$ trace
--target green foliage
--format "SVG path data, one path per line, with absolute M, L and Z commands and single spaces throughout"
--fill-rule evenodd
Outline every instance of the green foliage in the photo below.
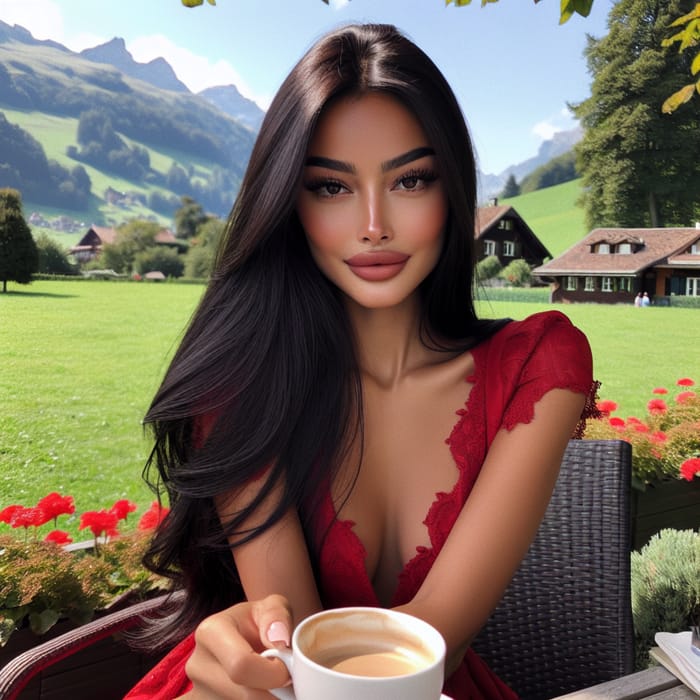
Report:
M 172 277 L 176 278 L 182 276 L 185 268 L 185 264 L 184 257 L 178 254 L 176 250 L 162 246 L 150 247 L 136 254 L 134 258 L 133 269 L 142 275 L 152 271 L 160 271 L 167 277 Z
M 536 169 L 531 173 L 524 177 L 520 185 L 520 190 L 517 194 L 522 194 L 568 182 L 577 179 L 579 175 L 576 169 L 575 155 L 573 150 L 554 158 Z
M 508 198 L 518 196 L 521 192 L 521 188 L 518 184 L 514 174 L 511 173 L 508 178 L 502 191 L 500 197 L 504 198 Z
M 21 191 L 28 200 L 41 196 L 46 204 L 80 210 L 87 206 L 91 185 L 90 177 L 82 166 L 76 166 L 70 170 L 62 166 L 54 160 L 48 160 L 41 143 L 18 125 L 12 124 L 7 120 L 3 112 L 0 112 L 0 175 L 4 181 Z
M 31 275 L 38 270 L 38 251 L 30 230 L 22 214 L 22 207 L 20 194 L 15 190 L 7 188 L 0 190 L 0 279 L 3 284 L 3 292 L 7 291 L 7 281 L 13 281 L 23 284 L 28 284 L 31 280 Z
M 114 243 L 104 245 L 98 263 L 100 268 L 111 269 L 118 273 L 131 273 L 134 269 L 136 255 L 155 245 L 155 238 L 161 227 L 155 222 L 134 220 L 118 228 L 117 235 Z
M 175 220 L 176 235 L 178 238 L 189 239 L 197 235 L 198 228 L 207 221 L 208 218 L 201 205 L 192 198 L 184 195 L 181 199 L 181 206 L 175 213 L 174 222 Z M 176 167 L 174 163 L 172 167 Z
M 491 255 L 479 261 L 476 266 L 476 278 L 478 282 L 481 282 L 496 277 L 502 269 L 502 266 L 498 257 L 494 255 Z
M 517 287 L 530 286 L 532 281 L 532 275 L 530 265 L 523 259 L 515 259 L 499 272 L 499 276 L 513 286 Z
M 26 622 L 36 634 L 43 634 L 62 618 L 68 618 L 81 625 L 93 617 L 95 611 L 107 607 L 118 595 L 129 592 L 140 598 L 152 591 L 163 587 L 161 580 L 144 569 L 140 562 L 150 537 L 149 532 L 135 532 L 112 540 L 100 546 L 99 551 L 70 552 L 55 543 L 35 540 L 24 541 L 16 537 L 0 534 L 0 645 L 4 646 L 13 632 Z
M 662 42 L 662 46 L 672 46 L 675 42 L 679 44 L 678 51 L 682 52 L 689 48 L 700 44 L 700 1 L 692 11 L 674 21 L 670 27 L 674 31 L 679 27 L 683 28 Z M 663 112 L 669 114 L 673 112 L 679 107 L 689 101 L 695 93 L 700 93 L 700 78 L 684 86 L 666 99 L 662 107 Z M 690 67 L 691 74 L 697 77 L 700 72 L 700 51 L 698 51 L 692 60 Z
M 601 39 L 589 38 L 586 55 L 593 79 L 591 96 L 573 109 L 585 128 L 584 139 L 576 146 L 578 170 L 583 174 L 584 193 L 583 198 L 588 228 L 599 226 L 650 227 L 669 225 L 689 225 L 700 202 L 700 162 L 696 156 L 700 143 L 700 100 L 690 104 L 670 117 L 661 113 L 661 106 L 666 96 L 680 86 L 689 59 L 685 56 L 661 47 L 661 39 L 672 19 L 687 11 L 693 3 L 689 0 L 670 0 L 661 4 L 654 0 L 620 0 L 611 9 L 608 23 L 610 32 Z
M 185 274 L 188 278 L 199 279 L 208 279 L 212 272 L 219 244 L 224 232 L 225 222 L 217 218 L 210 217 L 203 223 L 198 226 L 196 238 L 192 240 L 192 244 L 185 258 Z
M 646 546 L 631 555 L 631 575 L 632 603 L 635 633 L 636 667 L 641 669 L 649 665 L 648 651 L 654 644 L 654 634 L 659 631 L 675 633 L 689 630 L 690 626 L 700 624 L 700 534 L 691 530 L 679 531 L 671 529 L 666 529 L 653 536 Z
M 64 275 L 74 275 L 78 272 L 75 265 L 68 259 L 68 252 L 53 239 L 45 234 L 41 234 L 36 239 L 36 243 L 39 257 L 38 266 L 38 272 L 43 274 Z

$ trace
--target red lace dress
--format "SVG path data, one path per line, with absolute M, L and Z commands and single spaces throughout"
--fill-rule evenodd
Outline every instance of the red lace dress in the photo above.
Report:
M 591 353 L 585 336 L 560 312 L 548 311 L 508 325 L 472 350 L 475 368 L 466 381 L 472 385 L 464 408 L 457 412 L 457 420 L 447 440 L 460 474 L 451 493 L 438 493 L 424 521 L 429 531 L 431 547 L 419 547 L 400 575 L 391 606 L 406 604 L 414 597 L 440 551 L 477 477 L 489 446 L 497 431 L 532 421 L 535 403 L 551 388 L 564 388 L 585 394 L 589 398 L 576 434 L 580 437 L 584 419 L 594 411 L 595 385 L 592 378 Z M 365 567 L 365 549 L 353 529 L 354 522 L 336 519 L 329 493 L 317 516 L 318 532 L 328 532 L 321 549 L 319 591 L 326 608 L 353 605 L 380 606 Z M 470 648 L 461 665 L 445 683 L 444 692 L 455 700 L 513 700 L 517 697 Z M 125 700 L 171 700 L 191 688 L 183 669 L 194 645 L 190 635 L 168 655 L 127 695 Z

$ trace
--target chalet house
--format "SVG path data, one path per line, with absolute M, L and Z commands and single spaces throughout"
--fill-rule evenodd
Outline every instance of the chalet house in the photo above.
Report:
M 533 274 L 552 283 L 552 302 L 566 302 L 632 303 L 637 293 L 646 291 L 655 303 L 669 303 L 663 298 L 675 295 L 700 296 L 700 224 L 694 228 L 616 229 L 596 229 L 561 255 L 533 270 Z
M 503 268 L 514 260 L 522 258 L 532 267 L 542 265 L 545 259 L 551 258 L 551 254 L 512 206 L 499 205 L 495 199 L 493 205 L 478 208 L 476 225 L 477 261 L 493 255 L 497 256 Z
M 71 247 L 69 251 L 77 262 L 82 263 L 95 259 L 99 256 L 103 244 L 111 244 L 116 240 L 117 230 L 113 228 L 96 226 L 93 225 L 75 246 Z M 170 230 L 163 229 L 156 234 L 155 241 L 158 244 L 174 247 L 180 249 L 187 246 L 184 242 L 176 238 Z

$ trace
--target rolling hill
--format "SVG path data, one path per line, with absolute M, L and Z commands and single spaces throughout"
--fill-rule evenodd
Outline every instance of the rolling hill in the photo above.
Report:
M 137 72 L 121 42 L 110 42 L 108 52 L 95 50 L 81 56 L 54 42 L 35 40 L 27 30 L 0 22 L 0 106 L 5 128 L 14 138 L 18 133 L 27 147 L 14 150 L 14 161 L 8 161 L 10 148 L 0 149 L 0 188 L 31 184 L 32 199 L 25 198 L 25 213 L 36 211 L 45 216 L 66 215 L 76 221 L 110 224 L 138 216 L 170 222 L 183 194 L 193 196 L 216 215 L 226 215 L 237 190 L 256 134 L 250 126 L 232 117 L 205 98 L 179 88 L 161 62 L 151 62 Z M 89 179 L 89 197 L 75 200 L 73 206 L 55 206 L 56 187 L 65 186 L 73 170 L 83 168 Z M 104 143 L 80 140 L 81 123 L 86 114 L 98 115 L 109 136 Z M 124 72 L 103 61 L 120 53 Z M 21 159 L 28 150 L 36 156 L 29 164 Z

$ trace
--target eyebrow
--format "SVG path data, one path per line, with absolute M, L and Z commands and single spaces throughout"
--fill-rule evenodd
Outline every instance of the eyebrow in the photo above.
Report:
M 434 148 L 429 147 L 419 147 L 381 163 L 382 172 L 387 172 L 418 159 L 435 154 Z M 318 156 L 309 156 L 306 161 L 306 166 L 313 166 L 322 167 L 351 174 L 356 174 L 356 167 L 351 163 L 339 160 Z

